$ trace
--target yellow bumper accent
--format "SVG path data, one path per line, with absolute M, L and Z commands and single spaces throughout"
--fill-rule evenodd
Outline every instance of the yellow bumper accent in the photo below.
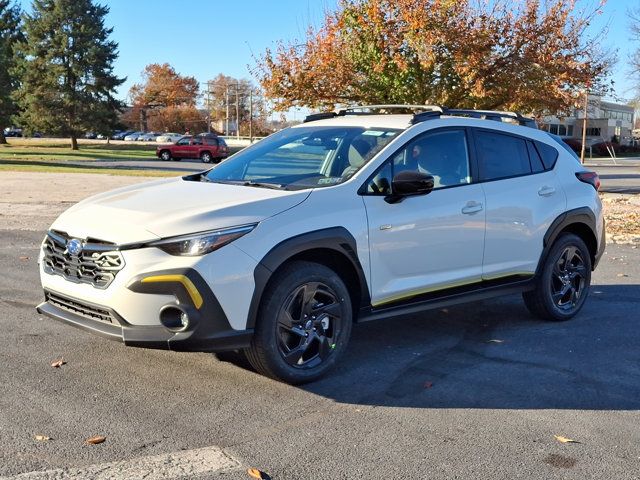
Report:
M 164 275 L 152 276 L 144 278 L 140 283 L 157 283 L 176 282 L 182 284 L 191 298 L 195 307 L 198 309 L 203 305 L 203 298 L 191 280 L 187 276 L 176 274 L 174 275 Z

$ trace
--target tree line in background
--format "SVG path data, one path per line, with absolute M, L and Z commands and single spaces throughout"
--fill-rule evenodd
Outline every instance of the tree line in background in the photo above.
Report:
M 210 130 L 226 134 L 242 132 L 246 135 L 264 135 L 271 132 L 267 123 L 268 113 L 264 99 L 258 89 L 247 79 L 238 79 L 220 74 L 212 80 L 208 81 L 202 90 L 195 77 L 179 75 L 168 63 L 147 65 L 142 74 L 143 82 L 135 85 L 129 90 L 129 96 L 132 107 L 123 115 L 123 123 L 132 128 L 155 131 L 198 132 Z M 202 110 L 197 107 L 200 102 L 205 106 Z
M 615 56 L 601 47 L 606 31 L 588 33 L 589 26 L 605 0 L 599 0 L 595 9 L 577 8 L 592 3 L 567 0 L 341 0 L 335 12 L 327 12 L 321 27 L 309 29 L 303 42 L 280 41 L 274 50 L 268 50 L 259 58 L 253 71 L 262 88 L 261 92 L 248 80 L 219 75 L 201 87 L 194 77 L 182 76 L 168 64 L 151 64 L 144 69 L 142 82 L 130 88 L 131 108 L 120 118 L 124 105 L 113 96 L 124 80 L 112 73 L 118 45 L 109 38 L 113 30 L 103 24 L 109 8 L 95 4 L 93 0 L 33 0 L 31 14 L 24 14 L 12 0 L 0 0 L 0 121 L 4 127 L 13 120 L 31 132 L 39 130 L 70 138 L 74 149 L 77 137 L 88 130 L 106 134 L 122 122 L 137 129 L 161 131 L 199 131 L 210 129 L 258 134 L 269 133 L 266 98 L 281 112 L 291 107 L 333 108 L 337 105 L 383 103 L 436 104 L 461 108 L 515 110 L 537 115 L 569 111 L 586 89 L 605 94 L 610 87 L 606 81 Z M 640 62 L 635 56 L 636 74 Z
M 148 64 L 143 73 L 143 83 L 135 85 L 130 90 L 131 108 L 115 98 L 117 89 L 126 79 L 116 77 L 113 71 L 118 54 L 118 44 L 110 39 L 113 29 L 105 26 L 104 21 L 109 9 L 91 0 L 33 0 L 31 13 L 22 12 L 17 2 L 0 0 L 0 143 L 6 143 L 3 128 L 14 123 L 20 125 L 28 135 L 39 132 L 70 138 L 73 150 L 78 148 L 77 139 L 89 131 L 109 136 L 116 128 L 131 127 L 155 131 L 200 132 L 210 129 L 212 120 L 226 119 L 216 130 L 229 126 L 228 104 L 233 101 L 231 116 L 235 131 L 240 126 L 246 133 L 261 134 L 268 133 L 264 103 L 254 86 L 250 82 L 220 75 L 210 82 L 203 93 L 194 77 L 180 76 L 169 64 Z M 196 108 L 204 99 L 205 109 Z M 223 98 L 223 89 L 226 94 L 226 104 Z
M 601 48 L 605 30 L 588 37 L 587 29 L 604 0 L 591 10 L 579 10 L 575 0 L 496 0 L 488 2 L 473 0 L 342 0 L 337 11 L 327 13 L 321 26 L 316 29 L 311 28 L 302 42 L 280 42 L 274 50 L 267 50 L 257 61 L 256 73 L 267 95 L 275 100 L 276 108 L 285 109 L 295 106 L 318 108 L 333 108 L 335 104 L 400 103 L 445 105 L 449 107 L 523 111 L 536 114 L 569 110 L 575 103 L 577 95 L 586 88 L 602 92 L 606 90 L 606 76 L 615 58 Z

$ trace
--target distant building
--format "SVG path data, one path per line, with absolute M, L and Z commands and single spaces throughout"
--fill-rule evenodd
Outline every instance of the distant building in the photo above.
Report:
M 605 101 L 599 96 L 590 94 L 587 111 L 586 145 L 591 145 L 605 141 L 612 141 L 615 137 L 618 142 L 624 145 L 632 143 L 632 132 L 634 125 L 634 107 Z M 564 138 L 571 138 L 581 141 L 584 116 L 584 110 L 580 108 L 575 108 L 566 116 L 547 116 L 543 118 L 543 128 L 551 133 L 558 135 Z

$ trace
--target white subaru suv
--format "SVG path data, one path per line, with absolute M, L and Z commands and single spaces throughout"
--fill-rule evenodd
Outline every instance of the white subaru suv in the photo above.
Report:
M 42 244 L 40 271 L 46 300 L 36 308 L 40 313 L 132 346 L 191 351 L 241 351 L 258 372 L 286 382 L 301 383 L 317 379 L 332 367 L 347 347 L 352 323 L 409 313 L 521 291 L 526 306 L 538 318 L 565 321 L 578 313 L 587 298 L 591 274 L 604 250 L 604 223 L 598 194 L 599 181 L 558 138 L 532 127 L 532 120 L 513 113 L 454 110 L 421 106 L 372 106 L 310 116 L 305 123 L 274 134 L 202 173 L 126 187 L 89 198 L 68 209 L 53 223 Z

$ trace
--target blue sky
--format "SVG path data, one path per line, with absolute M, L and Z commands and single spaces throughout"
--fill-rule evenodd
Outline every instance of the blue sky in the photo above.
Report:
M 252 78 L 247 66 L 255 64 L 251 55 L 260 55 L 267 47 L 273 47 L 277 39 L 294 40 L 303 38 L 308 25 L 321 23 L 325 9 L 333 10 L 339 0 L 181 0 L 103 0 L 110 8 L 107 24 L 114 27 L 113 37 L 119 44 L 120 55 L 115 66 L 117 75 L 128 78 L 118 95 L 125 100 L 129 87 L 140 80 L 140 73 L 147 64 L 169 62 L 180 74 L 193 76 L 203 83 L 221 73 L 235 77 Z M 591 27 L 595 30 L 609 24 L 609 29 L 605 43 L 607 47 L 618 50 L 619 61 L 614 70 L 613 78 L 616 83 L 616 92 L 620 97 L 629 98 L 633 96 L 632 82 L 628 77 L 627 60 L 635 46 L 630 41 L 627 11 L 629 7 L 640 6 L 640 0 L 609 0 Z M 582 0 L 582 4 L 594 5 L 597 0 Z M 31 1 L 21 0 L 27 9 Z

